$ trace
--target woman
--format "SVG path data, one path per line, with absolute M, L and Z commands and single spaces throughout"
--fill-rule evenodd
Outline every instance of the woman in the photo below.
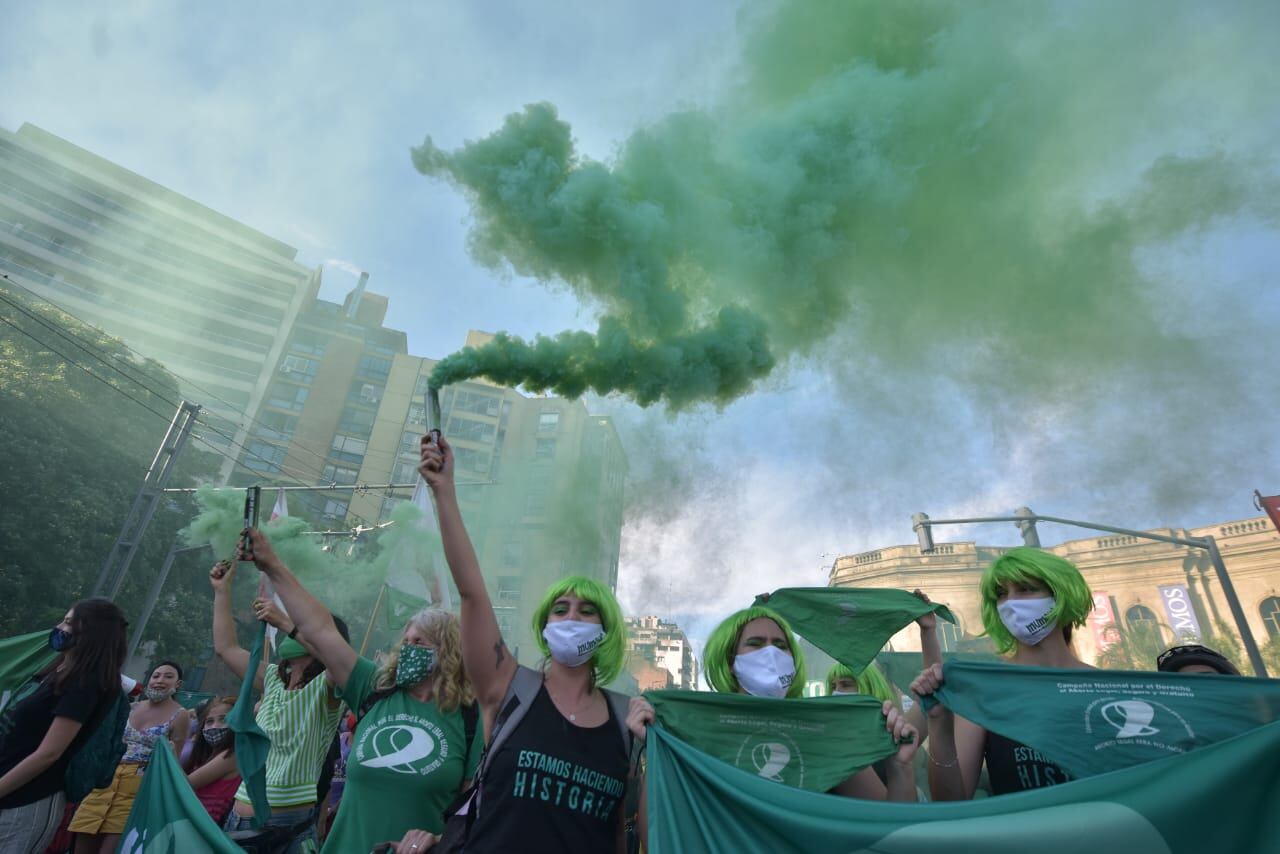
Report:
M 884 702 L 891 702 L 897 705 L 901 696 L 893 690 L 888 681 L 875 664 L 870 664 L 860 672 L 856 674 L 847 666 L 837 663 L 827 672 L 826 685 L 828 694 L 834 696 L 861 694 L 874 697 Z
M 733 614 L 710 633 L 704 651 L 704 664 L 707 680 L 715 691 L 778 698 L 801 698 L 805 682 L 804 658 L 789 624 L 779 615 L 766 607 L 752 607 Z M 901 745 L 886 766 L 886 782 L 882 782 L 871 767 L 860 769 L 832 790 L 835 794 L 864 799 L 915 802 L 917 797 L 911 761 L 919 745 L 918 733 L 905 719 L 892 700 L 884 700 L 883 705 L 887 729 Z
M 16 693 L 0 718 L 0 854 L 24 854 L 43 851 L 56 832 L 65 808 L 65 775 L 72 757 L 120 695 L 120 670 L 126 658 L 126 621 L 119 607 L 106 599 L 87 599 L 76 602 L 50 634 L 49 644 L 59 657 Z
M 222 823 L 229 811 L 241 778 L 236 764 L 234 750 L 235 734 L 227 725 L 226 718 L 237 701 L 235 695 L 208 700 L 199 721 L 190 757 L 183 765 L 188 781 L 206 810 L 215 822 Z
M 1092 593 L 1077 567 L 1062 558 L 1036 548 L 1022 547 L 1011 549 L 986 569 L 980 582 L 983 622 L 986 633 L 1012 664 L 1053 668 L 1083 669 L 1090 667 L 1080 661 L 1071 645 L 1072 630 L 1084 625 L 1092 605 Z M 971 800 L 985 761 L 992 792 L 997 795 L 1054 785 L 1070 779 L 1064 770 L 1021 743 L 989 731 L 953 713 L 940 703 L 929 710 L 930 765 L 929 780 L 933 800 Z M 926 667 L 910 688 L 919 697 L 931 696 L 944 681 L 943 664 L 926 659 Z
M 262 823 L 275 835 L 289 838 L 287 854 L 298 854 L 315 849 L 315 824 L 318 796 L 317 788 L 328 752 L 336 734 L 342 705 L 332 681 L 325 676 L 323 663 L 305 645 L 306 640 L 271 607 L 269 599 L 254 601 L 257 617 L 284 627 L 285 638 L 278 643 L 279 664 L 260 664 L 253 686 L 263 692 L 254 719 L 271 741 L 266 766 L 266 793 L 272 814 Z M 215 651 L 238 678 L 245 679 L 251 654 L 239 645 L 230 602 L 234 565 L 222 560 L 209 572 L 214 594 L 213 634 Z M 253 808 L 243 780 L 223 827 L 229 833 L 253 831 Z M 332 621 L 342 638 L 347 637 L 345 624 L 333 616 Z
M 255 564 L 270 579 L 293 622 L 326 669 L 329 678 L 358 717 L 347 765 L 342 804 L 322 850 L 333 852 L 367 852 L 381 843 L 400 841 L 413 830 L 439 834 L 444 828 L 444 811 L 471 775 L 482 751 L 483 735 L 478 726 L 472 691 L 463 669 L 458 619 L 446 610 L 428 608 L 412 616 L 402 631 L 400 643 L 382 667 L 358 654 L 337 631 L 328 610 L 306 590 L 276 555 L 263 534 L 254 529 L 251 534 Z M 269 607 L 264 600 L 258 600 L 259 614 Z
M 477 794 L 466 807 L 471 825 L 465 841 L 468 854 L 528 850 L 533 840 L 539 849 L 588 854 L 619 851 L 623 841 L 622 804 L 629 767 L 624 700 L 600 688 L 620 673 L 625 652 L 625 625 L 616 599 L 606 587 L 586 577 L 570 577 L 553 585 L 535 611 L 533 625 L 546 661 L 541 672 L 519 667 L 503 641 L 477 558 L 463 523 L 454 486 L 454 454 L 447 440 L 423 437 L 420 471 L 435 495 L 445 555 L 461 599 L 463 663 L 473 685 L 490 745 Z M 428 843 L 417 839 L 400 851 Z
M 185 710 L 172 696 L 182 685 L 182 669 L 175 661 L 162 661 L 153 668 L 147 680 L 144 698 L 133 705 L 124 733 L 125 752 L 109 786 L 92 791 L 79 805 L 68 829 L 76 835 L 75 854 L 114 853 L 141 784 L 144 771 L 155 749 L 171 749 L 177 757 L 186 738 L 190 720 Z

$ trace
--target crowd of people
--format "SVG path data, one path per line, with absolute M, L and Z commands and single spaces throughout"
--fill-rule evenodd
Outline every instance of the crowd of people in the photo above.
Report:
M 275 591 L 252 602 L 255 616 L 278 631 L 278 662 L 257 665 L 238 640 L 230 598 L 236 563 L 221 561 L 211 569 L 214 650 L 233 673 L 260 693 L 254 719 L 271 742 L 264 769 L 269 818 L 256 822 L 249 782 L 240 778 L 230 717 L 236 696 L 210 698 L 192 717 L 175 699 L 184 675 L 179 663 L 163 660 L 151 669 L 142 695 L 117 723 L 127 622 L 119 607 L 101 598 L 77 601 L 48 637 L 55 659 L 17 692 L 0 715 L 0 854 L 70 850 L 49 845 L 62 826 L 72 834 L 75 854 L 114 851 L 155 750 L 173 750 L 198 800 L 229 838 L 247 850 L 269 852 L 372 852 L 636 851 L 648 840 L 642 745 L 656 712 L 644 697 L 629 698 L 605 688 L 622 670 L 626 649 L 625 620 L 612 591 L 588 577 L 570 576 L 551 585 L 534 611 L 534 626 L 544 659 L 540 668 L 520 666 L 505 643 L 455 494 L 453 451 L 445 438 L 422 438 L 420 472 L 434 493 L 445 556 L 460 598 L 460 614 L 429 607 L 408 619 L 394 648 L 378 662 L 352 647 L 346 625 L 300 582 L 258 529 L 247 530 L 237 558 L 254 564 Z M 947 678 L 932 612 L 917 619 L 925 668 L 909 686 L 892 685 L 874 663 L 856 672 L 840 663 L 826 674 L 827 693 L 874 696 L 897 750 L 883 760 L 853 773 L 829 791 L 841 797 L 909 802 L 972 799 L 980 785 L 994 796 L 1066 782 L 1070 776 L 1033 749 L 954 714 L 943 704 L 922 707 Z M 1077 669 L 1089 668 L 1074 652 L 1071 634 L 1085 623 L 1093 599 L 1077 567 L 1045 551 L 1010 549 L 985 571 L 981 581 L 983 626 L 1000 653 L 1015 666 Z M 804 702 L 805 660 L 790 624 L 767 606 L 732 613 L 710 634 L 704 652 L 705 677 L 713 691 Z M 1184 645 L 1161 654 L 1157 667 L 1166 672 L 1239 674 L 1226 658 L 1201 646 Z M 91 753 L 107 768 L 92 769 L 80 758 Z

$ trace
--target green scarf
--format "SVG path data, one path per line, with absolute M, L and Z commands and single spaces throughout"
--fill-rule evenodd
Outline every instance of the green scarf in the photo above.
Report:
M 49 647 L 48 642 L 50 634 L 49 629 L 27 634 L 0 639 L 0 710 L 4 709 L 15 692 L 34 675 L 53 661 L 58 654 Z
M 249 795 L 254 811 L 253 824 L 255 828 L 261 828 L 271 812 L 266 793 L 265 767 L 270 747 L 270 739 L 256 723 L 255 715 L 254 682 L 262 660 L 267 624 L 261 621 L 251 650 L 249 663 L 237 702 L 227 717 L 227 725 L 236 733 L 235 748 L 236 763 Z
M 277 645 L 277 652 L 281 662 L 296 658 L 304 657 L 310 654 L 302 644 L 293 638 L 286 637 Z
M 784 618 L 795 632 L 855 672 L 860 672 L 876 655 L 895 633 L 925 614 L 932 613 L 955 624 L 956 618 L 944 604 L 927 603 L 910 593 L 895 589 L 828 588 L 785 588 L 757 597 L 753 604 L 771 609 Z
M 200 851 L 218 854 L 241 854 L 242 849 L 230 841 L 212 819 L 193 791 L 171 751 L 161 749 L 154 752 L 124 828 L 118 850 L 124 854 L 175 854 Z
M 897 748 L 886 729 L 881 703 L 869 697 L 855 696 L 803 699 L 775 699 L 733 694 L 681 691 L 657 691 L 644 694 L 654 707 L 658 723 L 675 736 L 707 754 L 761 778 L 824 793 L 859 770 L 894 753 Z

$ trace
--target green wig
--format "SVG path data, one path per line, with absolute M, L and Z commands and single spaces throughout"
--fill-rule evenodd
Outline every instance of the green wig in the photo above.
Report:
M 561 597 L 571 595 L 596 606 L 599 610 L 605 637 L 595 651 L 591 660 L 596 684 L 603 686 L 610 684 L 622 672 L 626 651 L 626 626 L 620 605 L 612 592 L 598 581 L 584 576 L 570 576 L 555 583 L 549 588 L 535 610 L 532 619 L 533 634 L 544 656 L 550 656 L 550 651 L 543 634 L 552 606 Z
M 875 663 L 869 664 L 862 672 L 855 675 L 851 669 L 845 665 L 837 663 L 828 672 L 826 680 L 828 694 L 833 693 L 836 682 L 840 679 L 852 679 L 857 683 L 858 693 L 874 697 L 882 702 L 887 701 L 899 705 L 899 697 L 889 683 L 887 679 Z
M 708 682 L 714 690 L 724 693 L 738 693 L 740 688 L 738 681 L 732 669 L 737 647 L 744 627 L 756 618 L 767 618 L 776 623 L 785 635 L 795 666 L 795 675 L 786 695 L 789 699 L 803 696 L 805 681 L 805 668 L 803 654 L 789 625 L 779 614 L 765 607 L 751 607 L 735 613 L 719 624 L 709 637 L 704 648 L 704 672 Z
M 980 592 L 982 600 L 982 618 L 986 634 L 992 639 L 999 653 L 1008 654 L 1016 648 L 1017 642 L 1002 622 L 997 609 L 998 590 L 1014 584 L 1038 584 L 1046 587 L 1055 600 L 1055 606 L 1049 615 L 1064 631 L 1066 640 L 1070 641 L 1072 628 L 1084 625 L 1093 603 L 1091 590 L 1077 567 L 1063 558 L 1031 546 L 1011 549 L 991 564 L 985 571 L 980 582 Z

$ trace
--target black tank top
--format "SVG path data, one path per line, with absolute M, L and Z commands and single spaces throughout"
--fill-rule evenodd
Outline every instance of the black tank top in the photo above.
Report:
M 553 852 L 557 854 L 614 854 L 625 792 L 628 764 L 619 724 L 610 705 L 608 721 L 595 728 L 578 727 L 560 714 L 543 685 L 523 719 L 494 756 L 484 778 L 480 808 L 466 845 L 467 854 L 490 854 L 494 852 Z
M 987 731 L 984 753 L 992 795 L 999 795 L 1045 787 L 1069 781 L 1071 777 L 1060 767 L 1050 761 L 1039 752 L 1021 743 L 994 732 Z

